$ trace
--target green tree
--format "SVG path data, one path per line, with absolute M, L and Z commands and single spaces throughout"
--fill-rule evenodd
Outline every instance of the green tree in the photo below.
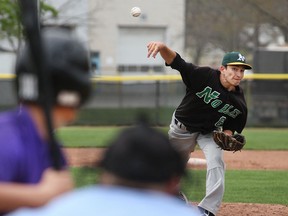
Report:
M 285 43 L 288 43 L 288 15 L 287 11 L 288 7 L 288 0 L 202 0 L 186 0 L 186 40 L 185 42 L 187 51 L 193 59 L 194 63 L 198 64 L 206 51 L 219 48 L 224 51 L 238 50 L 244 53 L 250 53 L 259 47 L 264 47 L 276 41 L 279 36 L 284 36 Z M 262 40 L 264 35 L 265 41 Z
M 9 43 L 9 48 L 4 48 L 0 46 L 0 50 L 11 51 L 16 51 L 20 40 L 23 36 L 22 28 L 20 20 L 19 11 L 18 1 L 16 0 L 0 0 L 0 40 L 7 40 Z M 47 4 L 42 0 L 40 2 L 40 13 L 41 17 L 48 14 L 53 17 L 57 17 L 58 13 L 58 12 L 55 8 L 50 5 Z

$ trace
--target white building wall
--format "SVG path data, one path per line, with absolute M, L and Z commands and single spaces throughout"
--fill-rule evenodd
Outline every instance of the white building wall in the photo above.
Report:
M 89 8 L 98 8 L 92 15 L 92 19 L 94 20 L 95 26 L 90 26 L 88 30 L 90 39 L 90 49 L 100 53 L 100 69 L 102 75 L 117 74 L 117 62 L 120 55 L 122 60 L 126 53 L 119 53 L 119 41 L 124 41 L 119 39 L 119 29 L 124 27 L 125 28 L 161 28 L 165 29 L 164 34 L 164 42 L 179 53 L 183 53 L 184 47 L 185 6 L 185 0 L 170 1 L 166 0 L 124 0 L 111 0 L 107 1 L 99 0 L 90 0 Z M 147 32 L 147 41 L 144 41 L 145 35 L 138 43 L 142 43 L 143 49 L 140 54 L 138 52 L 134 54 L 147 56 L 146 44 L 154 38 Z M 130 15 L 130 9 L 135 6 L 141 7 L 142 12 L 141 16 L 136 18 Z M 146 63 L 149 64 L 154 59 L 145 59 Z M 126 57 L 133 59 L 132 55 Z M 173 72 L 165 69 L 167 73 Z M 160 37 L 154 37 L 157 39 Z
M 99 70 L 101 75 L 117 75 L 117 65 L 122 62 L 127 62 L 131 64 L 163 65 L 164 63 L 160 57 L 156 59 L 146 59 L 147 52 L 146 45 L 150 40 L 162 40 L 169 46 L 178 52 L 184 54 L 184 37 L 185 15 L 185 0 L 127 0 L 47 0 L 46 2 L 54 6 L 59 12 L 59 17 L 56 19 L 45 19 L 45 23 L 56 24 L 68 24 L 74 26 L 76 32 L 82 40 L 90 46 L 91 51 L 99 53 L 100 66 Z M 13 65 L 15 61 L 15 54 L 4 54 L 0 56 L 1 62 L 7 62 L 0 69 L 0 73 L 13 73 Z M 126 34 L 122 34 L 120 39 L 120 32 L 124 32 L 132 28 L 131 35 L 131 46 L 125 52 L 125 43 L 123 46 L 123 41 L 127 43 L 128 40 L 122 37 Z M 136 18 L 130 14 L 130 9 L 135 6 L 141 7 L 142 12 L 141 16 Z M 165 73 L 173 73 L 173 71 L 165 68 Z M 139 42 L 137 39 L 137 33 L 139 36 Z
M 12 74 L 14 73 L 15 63 L 16 56 L 15 53 L 5 52 L 0 52 L 0 74 Z

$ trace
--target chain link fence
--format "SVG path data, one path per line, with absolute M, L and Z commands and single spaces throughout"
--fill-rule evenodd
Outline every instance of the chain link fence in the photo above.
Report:
M 93 85 L 93 95 L 85 106 L 81 108 L 78 119 L 75 124 L 82 125 L 128 125 L 134 122 L 138 115 L 144 114 L 149 118 L 151 123 L 157 125 L 168 125 L 174 110 L 179 104 L 185 93 L 185 87 L 180 79 L 162 80 L 160 78 L 153 80 L 112 80 L 96 80 Z M 288 79 L 244 79 L 241 85 L 245 92 L 248 108 L 248 119 L 247 126 L 254 127 L 288 127 Z M 1 95 L 0 100 L 0 107 L 2 111 L 17 105 L 14 88 L 13 79 L 0 79 L 0 86 Z

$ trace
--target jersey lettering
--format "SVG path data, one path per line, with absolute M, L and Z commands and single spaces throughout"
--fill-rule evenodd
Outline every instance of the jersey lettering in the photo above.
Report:
M 204 101 L 206 104 L 210 103 L 212 99 L 217 99 L 220 94 L 219 92 L 215 91 L 212 92 L 212 88 L 208 86 L 203 90 L 204 91 L 198 92 L 195 94 L 200 98 L 204 97 Z
M 237 109 L 234 109 L 233 111 L 229 113 L 229 116 L 233 117 L 231 118 L 236 118 L 240 113 L 241 115 L 241 111 Z
M 215 125 L 218 129 L 218 127 L 222 127 L 223 126 L 226 119 L 226 117 L 225 116 L 221 116 L 219 120 L 215 123 Z
M 224 114 L 225 114 L 233 118 L 236 118 L 240 113 L 241 115 L 241 111 L 235 108 L 236 109 L 232 109 L 235 107 L 229 104 L 225 104 L 220 110 L 217 111 Z
M 220 94 L 220 93 L 216 91 L 212 91 L 212 88 L 208 86 L 206 86 L 205 89 L 200 92 L 197 92 L 196 94 L 199 98 L 203 98 L 204 103 L 209 104 L 211 101 L 211 107 L 216 109 L 218 107 L 223 103 L 223 101 L 219 99 L 217 99 Z M 236 108 L 234 108 L 234 106 L 229 104 L 225 104 L 222 108 L 217 111 L 220 113 L 222 113 L 227 115 L 230 117 L 235 118 L 242 113 L 241 111 Z M 225 120 L 224 118 L 223 123 Z M 218 122 L 220 121 L 221 119 Z
M 218 99 L 215 100 L 211 102 L 211 106 L 214 108 L 216 108 L 222 104 L 222 101 Z

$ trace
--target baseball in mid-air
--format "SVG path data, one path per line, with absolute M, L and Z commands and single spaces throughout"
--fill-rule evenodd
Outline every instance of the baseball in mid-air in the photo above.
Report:
M 138 7 L 134 7 L 131 9 L 131 13 L 133 17 L 137 17 L 141 15 L 141 9 Z

